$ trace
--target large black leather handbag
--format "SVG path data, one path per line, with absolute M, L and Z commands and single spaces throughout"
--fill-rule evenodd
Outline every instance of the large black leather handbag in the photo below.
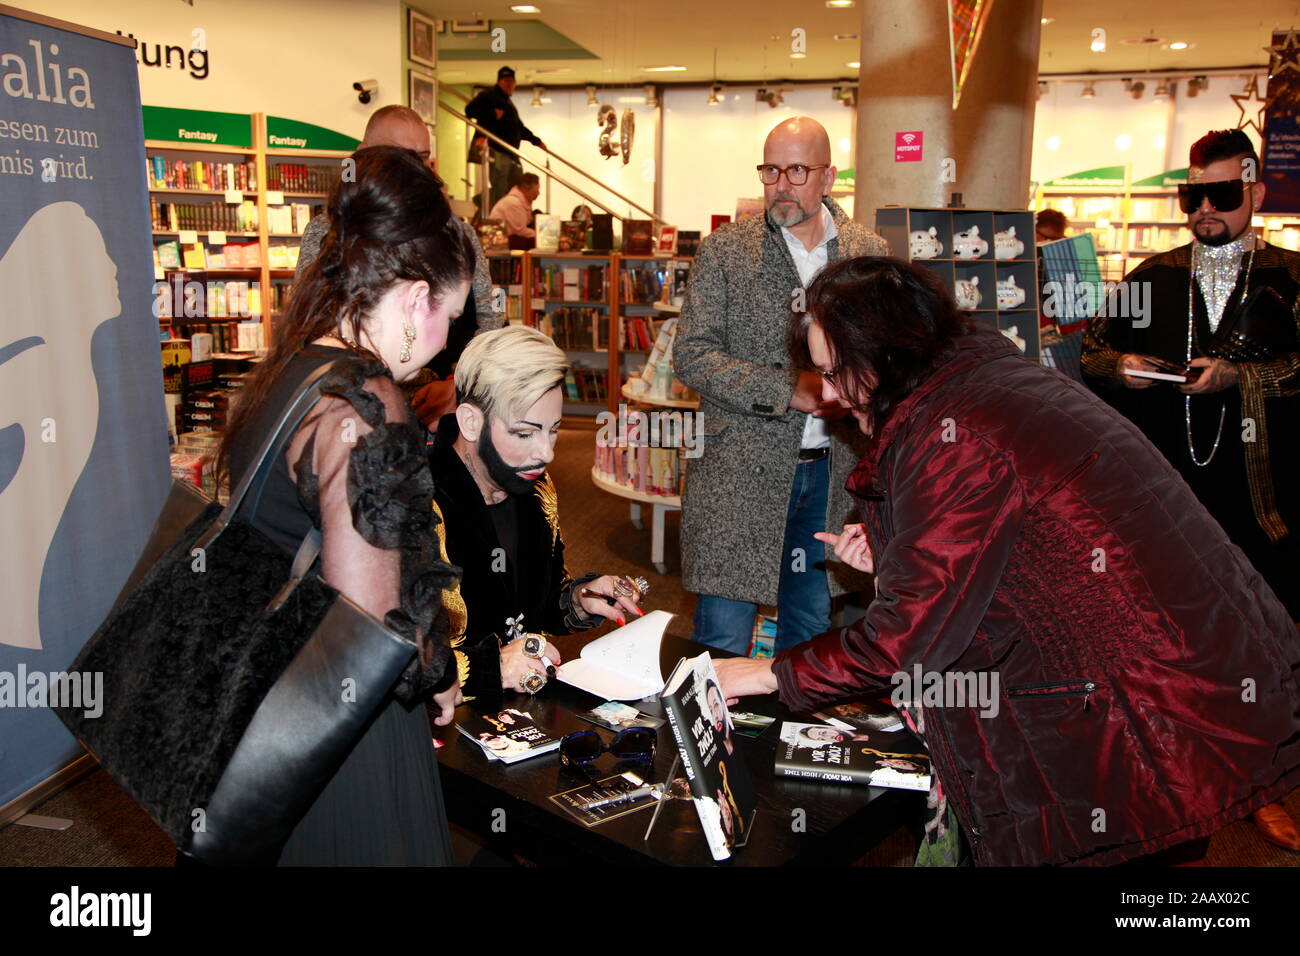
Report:
M 1218 327 L 1211 339 L 1207 351 L 1208 356 L 1235 362 L 1252 362 L 1269 361 L 1300 350 L 1300 343 L 1293 308 L 1276 290 L 1265 284 L 1253 289 L 1243 302 Z
M 175 481 L 146 548 L 114 608 L 77 657 L 72 673 L 103 673 L 102 714 L 92 719 L 81 710 L 57 709 L 59 717 L 111 775 L 156 820 L 183 853 L 211 865 L 273 865 L 292 830 L 351 751 L 417 649 L 311 572 L 320 550 L 319 531 L 312 531 L 292 558 L 251 524 L 268 477 L 301 421 L 320 397 L 319 384 L 334 364 L 317 369 L 298 390 L 224 508 L 188 485 Z

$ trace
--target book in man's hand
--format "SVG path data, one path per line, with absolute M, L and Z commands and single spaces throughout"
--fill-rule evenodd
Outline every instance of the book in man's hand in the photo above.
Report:
M 775 755 L 776 775 L 862 784 L 887 788 L 929 791 L 931 782 L 930 758 L 920 740 L 908 731 L 850 730 L 826 724 L 783 722 Z
M 464 721 L 457 723 L 457 729 L 480 746 L 488 757 L 510 764 L 557 750 L 561 740 L 538 726 L 530 715 L 516 709 L 504 709 L 499 711 L 474 713 Z
M 731 719 L 709 653 L 693 658 L 682 658 L 670 677 L 661 695 L 691 788 L 696 808 L 714 860 L 729 859 L 734 849 L 744 845 L 752 828 L 757 801 L 743 756 L 738 747 Z

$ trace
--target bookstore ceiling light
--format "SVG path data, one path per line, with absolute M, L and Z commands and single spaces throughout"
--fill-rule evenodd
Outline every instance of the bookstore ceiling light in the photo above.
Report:
M 771 108 L 775 108 L 784 102 L 781 90 L 769 90 L 765 88 L 759 88 L 756 92 L 756 102 L 765 102 Z
M 716 106 L 720 104 L 720 95 L 722 92 L 722 86 L 718 84 L 714 84 L 711 88 L 707 102 L 707 106 Z
M 592 84 L 586 84 L 585 89 L 587 97 L 587 107 L 595 107 L 599 105 L 597 94 L 598 89 L 596 85 Z
M 543 104 L 543 96 L 544 88 L 539 85 L 533 87 L 533 93 L 530 105 L 533 107 L 541 107 Z
M 654 84 L 645 84 L 643 87 L 644 101 L 646 106 L 654 107 L 658 105 L 658 98 L 656 88 Z
M 1155 100 L 1164 100 L 1170 98 L 1172 85 L 1167 79 L 1161 79 L 1156 88 L 1153 95 Z
M 1083 88 L 1080 95 L 1084 98 L 1091 98 L 1095 97 L 1094 83 L 1091 81 L 1083 83 Z

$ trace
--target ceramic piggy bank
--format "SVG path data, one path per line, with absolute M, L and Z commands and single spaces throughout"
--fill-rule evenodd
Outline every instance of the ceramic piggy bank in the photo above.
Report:
M 1017 258 L 1023 255 L 1025 247 L 1023 241 L 1017 238 L 1014 226 L 1010 226 L 1006 230 L 995 233 L 995 258 L 1000 260 Z
M 1026 297 L 1025 290 L 1017 285 L 1014 275 L 998 282 L 996 291 L 997 299 L 997 308 L 1002 309 L 1013 309 L 1023 304 Z
M 1018 326 L 1011 326 L 1007 328 L 1000 330 L 1002 334 L 1015 344 L 1019 348 L 1022 353 L 1026 351 L 1027 343 L 1025 339 L 1021 338 L 1018 334 Z
M 982 296 L 978 288 L 979 276 L 974 276 L 967 280 L 960 280 L 956 281 L 955 300 L 959 308 L 969 310 L 977 309 L 982 301 Z
M 927 231 L 919 230 L 911 232 L 909 236 L 910 255 L 912 259 L 931 259 L 942 255 L 943 249 L 942 243 L 937 239 L 937 227 L 932 227 Z
M 979 227 L 976 225 L 963 232 L 958 233 L 954 236 L 953 249 L 955 257 L 965 259 L 975 259 L 986 255 L 989 249 L 988 241 L 979 236 Z

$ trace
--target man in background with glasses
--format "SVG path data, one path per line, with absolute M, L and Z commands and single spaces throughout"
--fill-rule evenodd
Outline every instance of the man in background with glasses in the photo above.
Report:
M 785 343 L 792 312 L 802 310 L 803 290 L 826 263 L 862 255 L 888 255 L 886 242 L 848 217 L 829 196 L 836 177 L 826 130 L 810 117 L 794 117 L 769 133 L 757 172 L 764 191 L 765 215 L 725 225 L 702 242 L 693 268 L 673 351 L 675 375 L 701 395 L 702 450 L 685 483 L 682 526 L 683 586 L 699 595 L 693 639 L 743 654 L 748 649 L 758 604 L 777 605 L 778 615 L 777 651 L 794 645 L 830 628 L 832 595 L 866 590 L 868 580 L 837 562 L 828 577 L 824 546 L 812 535 L 854 521 L 844 482 L 862 452 L 857 430 L 834 421 L 843 411 L 821 401 L 821 376 L 791 369 Z
M 1257 152 L 1242 130 L 1212 131 L 1192 145 L 1188 183 L 1179 187 L 1179 200 L 1194 241 L 1150 258 L 1132 270 L 1104 313 L 1092 319 L 1084 339 L 1083 374 L 1090 387 L 1129 419 L 1163 453 L 1296 619 L 1300 620 L 1300 364 L 1300 334 L 1295 311 L 1300 292 L 1300 255 L 1257 240 L 1250 222 L 1264 200 Z M 1262 836 L 1276 844 L 1300 852 L 1300 832 L 1282 807 L 1273 804 L 1254 815 Z M 1249 634 L 1224 634 L 1224 640 L 1250 640 Z

